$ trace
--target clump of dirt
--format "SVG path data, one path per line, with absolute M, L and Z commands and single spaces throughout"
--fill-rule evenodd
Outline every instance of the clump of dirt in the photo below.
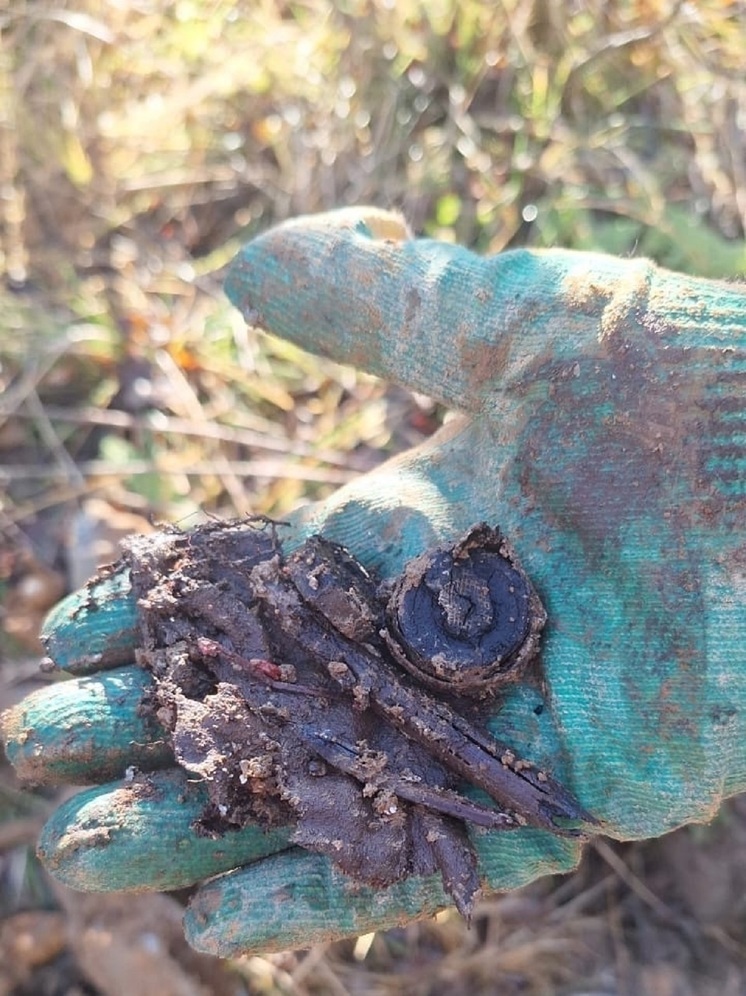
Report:
M 347 875 L 378 886 L 440 869 L 445 887 L 462 913 L 470 915 L 480 883 L 466 824 L 505 830 L 529 824 L 572 835 L 580 831 L 566 827 L 593 820 L 560 784 L 487 733 L 484 722 L 494 707 L 493 694 L 534 657 L 545 614 L 535 593 L 498 530 L 477 525 L 451 548 L 434 550 L 411 562 L 394 584 L 379 585 L 345 549 L 316 535 L 287 557 L 283 554 L 274 522 L 251 520 L 208 524 L 188 534 L 173 530 L 129 541 L 125 554 L 140 608 L 141 647 L 139 662 L 156 678 L 152 709 L 169 732 L 178 762 L 205 780 L 211 801 L 198 822 L 201 833 L 219 835 L 253 821 L 263 826 L 295 825 L 294 842 L 329 856 Z M 450 659 L 455 655 L 476 664 L 468 696 L 447 694 Z M 499 808 L 470 801 L 457 791 L 462 778 L 488 792 Z M 439 662 L 424 686 L 416 679 L 425 657 Z

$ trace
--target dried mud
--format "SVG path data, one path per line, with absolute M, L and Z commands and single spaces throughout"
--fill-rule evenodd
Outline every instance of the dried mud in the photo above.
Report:
M 207 525 L 187 535 L 174 530 L 130 541 L 125 551 L 140 609 L 140 664 L 154 675 L 156 692 L 149 706 L 169 732 L 178 763 L 205 780 L 210 800 L 196 827 L 203 834 L 220 835 L 252 822 L 266 828 L 291 824 L 296 844 L 328 855 L 347 875 L 381 887 L 413 874 L 439 873 L 460 912 L 470 915 L 480 881 L 466 825 L 508 830 L 529 824 L 572 835 L 592 819 L 559 783 L 486 733 L 483 722 L 495 709 L 494 695 L 534 659 L 545 614 L 535 593 L 498 531 L 479 525 L 451 548 L 432 551 L 411 562 L 396 582 L 381 587 L 344 548 L 314 536 L 291 555 L 283 556 L 275 523 L 251 520 Z M 483 789 L 498 805 L 475 803 L 458 792 L 463 779 Z

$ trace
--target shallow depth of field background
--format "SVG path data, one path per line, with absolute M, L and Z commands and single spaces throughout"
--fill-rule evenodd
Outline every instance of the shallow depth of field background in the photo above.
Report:
M 434 431 L 445 414 L 433 402 L 306 354 L 244 325 L 223 299 L 216 273 L 246 238 L 291 215 L 365 202 L 402 209 L 415 231 L 494 253 L 518 245 L 570 247 L 652 257 L 668 267 L 731 280 L 746 275 L 746 4 L 732 0 L 501 0 L 300 0 L 110 0 L 14 0 L 0 11 L 0 708 L 40 683 L 38 629 L 47 607 L 116 553 L 117 538 L 161 519 L 192 525 L 208 514 L 283 513 L 332 489 Z M 33 842 L 54 795 L 24 793 L 0 767 L 0 995 L 169 993 L 374 994 L 737 994 L 746 992 L 746 805 L 733 803 L 710 828 L 693 828 L 648 845 L 597 845 L 577 874 L 484 903 L 469 931 L 455 914 L 386 934 L 228 965 L 191 956 L 177 938 L 181 897 L 79 897 L 53 886 L 33 857 Z

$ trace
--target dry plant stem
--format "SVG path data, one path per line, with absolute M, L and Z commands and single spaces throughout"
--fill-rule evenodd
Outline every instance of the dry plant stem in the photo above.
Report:
M 232 461 L 232 472 L 241 478 L 262 477 L 291 480 L 311 481 L 327 484 L 341 485 L 349 481 L 354 474 L 338 469 L 301 466 L 289 464 L 285 461 L 269 459 Z M 214 471 L 214 465 L 208 461 L 194 463 L 183 460 L 169 466 L 157 460 L 130 460 L 126 466 L 127 476 L 134 477 L 157 473 L 162 476 L 189 474 L 193 476 L 206 475 Z M 0 466 L 0 481 L 8 484 L 19 481 L 50 479 L 68 481 L 71 475 L 66 468 L 54 467 L 28 466 L 21 464 Z M 122 463 L 108 460 L 79 461 L 77 468 L 84 477 L 121 477 Z
M 367 470 L 368 466 L 354 455 L 316 447 L 300 439 L 277 439 L 268 433 L 272 424 L 268 421 L 264 431 L 202 420 L 197 422 L 158 411 L 154 416 L 138 415 L 116 410 L 87 407 L 69 408 L 46 404 L 43 410 L 50 421 L 83 426 L 96 425 L 112 429 L 194 437 L 207 440 L 234 444 L 295 457 L 309 457 L 349 472 Z M 31 419 L 35 417 L 33 413 L 10 407 L 4 399 L 0 399 L 0 419 L 11 416 L 21 419 Z
M 603 840 L 598 839 L 593 842 L 594 848 L 597 852 L 623 882 L 666 923 L 679 923 L 682 919 L 667 905 L 632 871 L 621 857 Z
M 44 822 L 42 818 L 26 818 L 12 820 L 0 825 L 0 853 L 11 848 L 19 846 L 29 846 L 33 845 Z

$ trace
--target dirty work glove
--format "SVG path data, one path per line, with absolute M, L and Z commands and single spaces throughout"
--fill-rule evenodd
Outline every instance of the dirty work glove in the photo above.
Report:
M 746 788 L 746 295 L 742 288 L 663 272 L 649 262 L 564 251 L 513 251 L 485 260 L 460 247 L 408 238 L 396 217 L 362 210 L 298 220 L 269 232 L 249 244 L 230 265 L 225 290 L 249 321 L 312 350 L 422 391 L 465 413 L 424 444 L 296 515 L 290 545 L 317 531 L 347 546 L 366 566 L 387 577 L 397 573 L 408 558 L 440 542 L 450 542 L 479 520 L 499 525 L 514 547 L 549 613 L 540 651 L 547 694 L 517 685 L 496 707 L 495 734 L 562 780 L 614 838 L 655 837 L 685 823 L 711 820 L 723 799 Z M 119 574 L 63 602 L 47 623 L 48 652 L 57 664 L 81 678 L 45 689 L 26 700 L 4 720 L 9 756 L 22 775 L 37 782 L 121 780 L 77 795 L 58 810 L 44 831 L 40 852 L 55 876 L 80 889 L 163 889 L 203 881 L 185 915 L 192 945 L 222 955 L 299 946 L 405 922 L 448 904 L 439 877 L 412 877 L 383 891 L 358 885 L 318 855 L 287 847 L 287 833 L 244 830 L 215 841 L 199 839 L 189 827 L 205 802 L 202 788 L 171 768 L 160 730 L 137 710 L 150 676 L 132 667 L 136 612 L 126 576 Z M 537 829 L 473 833 L 485 891 L 513 889 L 542 874 L 570 870 L 578 860 L 578 844 Z M 145 783 L 126 769 L 129 765 L 159 771 Z

